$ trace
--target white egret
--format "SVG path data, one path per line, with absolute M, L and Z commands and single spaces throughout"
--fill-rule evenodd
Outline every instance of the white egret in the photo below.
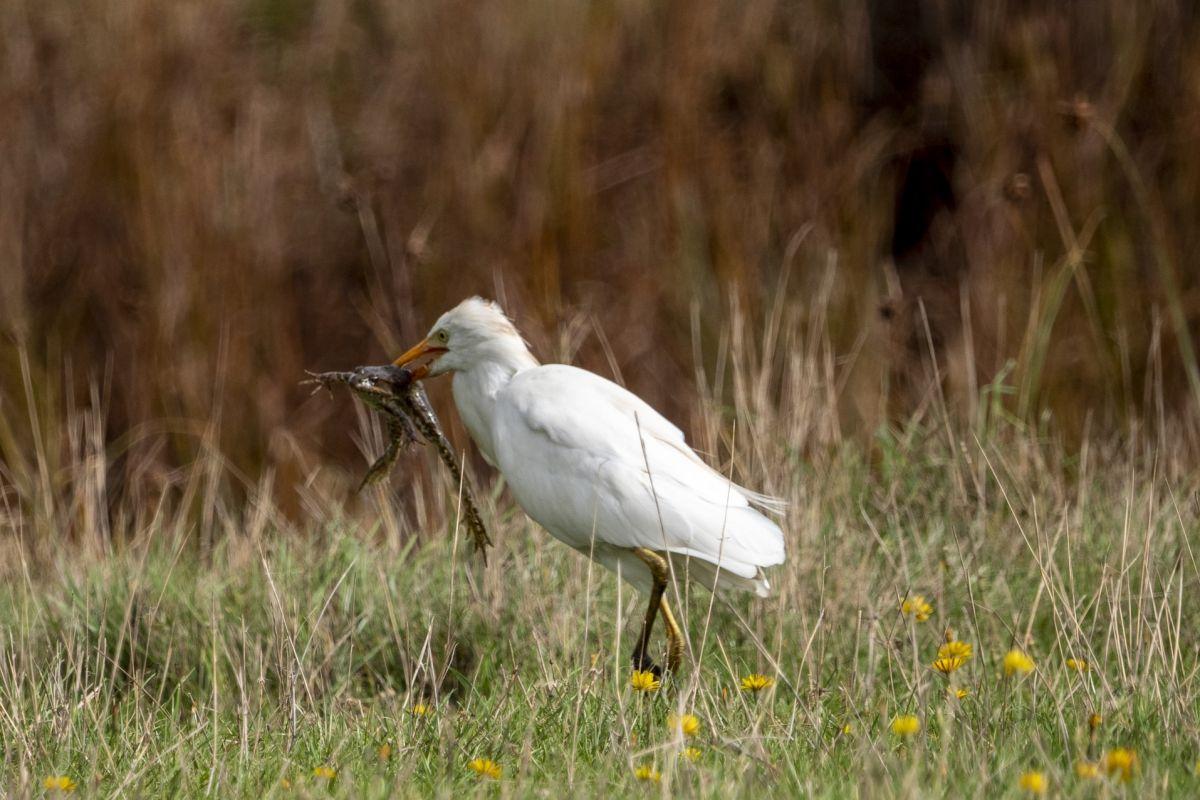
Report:
M 635 669 L 654 669 L 647 652 L 656 614 L 661 610 L 668 637 L 668 669 L 677 670 L 683 656 L 684 640 L 664 593 L 672 571 L 712 589 L 743 589 L 765 597 L 769 587 L 763 569 L 785 561 L 784 539 L 779 527 L 755 508 L 780 512 L 783 502 L 738 486 L 710 467 L 686 444 L 683 432 L 633 393 L 596 374 L 569 365 L 540 365 L 498 304 L 474 297 L 443 314 L 422 341 L 395 360 L 396 365 L 409 365 L 419 379 L 453 372 L 453 395 L 459 414 L 484 458 L 503 474 L 514 498 L 528 515 L 558 539 L 613 571 L 650 597 L 644 624 L 633 655 Z

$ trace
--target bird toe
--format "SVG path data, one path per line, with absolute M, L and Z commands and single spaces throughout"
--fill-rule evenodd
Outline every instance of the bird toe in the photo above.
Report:
M 661 679 L 663 675 L 663 669 L 655 663 L 644 653 L 635 653 L 632 658 L 633 669 L 639 671 L 650 672 L 654 675 L 656 679 Z

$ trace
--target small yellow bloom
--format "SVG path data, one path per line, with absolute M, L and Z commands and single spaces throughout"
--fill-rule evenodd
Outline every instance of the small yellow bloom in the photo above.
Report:
M 933 612 L 932 606 L 928 603 L 922 595 L 913 595 L 901 602 L 901 610 L 904 615 L 913 617 L 916 621 L 921 622 L 928 620 Z
M 634 776 L 637 780 L 642 781 L 657 783 L 661 780 L 661 773 L 648 763 L 637 768 L 634 773 Z
M 940 646 L 937 654 L 939 658 L 961 658 L 964 662 L 973 656 L 973 646 L 969 643 L 956 640 L 948 641 Z
M 843 725 L 841 733 L 844 735 L 853 735 L 853 727 L 852 723 L 847 723 Z
M 691 762 L 695 762 L 700 759 L 702 752 L 699 748 L 692 746 L 684 749 L 680 752 L 680 756 Z
M 1083 760 L 1075 762 L 1074 770 L 1077 777 L 1084 780 L 1093 780 L 1100 778 L 1100 770 L 1098 764 Z
M 313 775 L 318 778 L 329 780 L 331 780 L 335 778 L 337 774 L 336 770 L 328 766 L 319 766 L 313 769 Z
M 774 679 L 768 676 L 756 673 L 752 673 L 742 678 L 741 683 L 741 689 L 744 691 L 758 692 L 774 685 Z
M 282 778 L 280 781 L 280 787 L 285 790 L 292 789 L 292 784 L 290 780 L 286 778 Z
M 380 761 L 384 761 L 388 760 L 392 754 L 392 745 L 385 743 L 377 748 L 377 755 Z
M 634 670 L 631 675 L 630 684 L 633 689 L 643 692 L 652 692 L 658 690 L 661 685 L 660 679 L 656 677 L 652 671 Z
M 1034 670 L 1035 666 L 1034 661 L 1026 654 L 1022 651 L 1014 648 L 1005 655 L 1003 661 L 1003 669 L 1005 674 L 1010 676 L 1016 673 L 1026 674 Z
M 971 694 L 971 690 L 967 688 L 959 687 L 951 690 L 951 693 L 959 700 L 963 700 Z
M 482 777 L 498 780 L 502 777 L 502 769 L 500 765 L 491 759 L 485 758 L 475 758 L 468 763 L 468 767 L 477 774 Z
M 1135 751 L 1125 748 L 1116 748 L 1105 753 L 1101 762 L 1104 771 L 1110 775 L 1118 777 L 1123 781 L 1131 780 L 1137 767 L 1137 756 Z
M 1047 788 L 1047 782 L 1044 773 L 1037 771 L 1030 771 L 1022 774 L 1019 779 L 1018 784 L 1020 789 L 1034 795 L 1041 795 L 1045 793 Z
M 966 664 L 966 659 L 960 656 L 947 656 L 935 659 L 931 665 L 933 669 L 945 675 L 948 675 L 956 671 Z
M 1094 713 L 1089 716 L 1088 721 L 1089 730 L 1095 731 L 1103 722 L 1103 718 L 1099 713 Z
M 409 710 L 413 716 L 424 717 L 431 713 L 432 709 L 430 706 L 424 703 L 419 702 L 412 705 Z
M 1085 659 L 1068 658 L 1065 662 L 1066 667 L 1071 670 L 1082 673 L 1088 671 L 1089 667 L 1089 663 Z
M 49 791 L 73 792 L 78 787 L 76 783 L 71 777 L 64 775 L 46 777 L 43 782 L 44 788 Z
M 701 725 L 699 718 L 692 714 L 685 714 L 681 716 L 672 715 L 669 717 L 668 724 L 673 731 L 681 731 L 684 736 L 690 737 L 695 735 L 700 731 Z
M 914 715 L 900 715 L 893 719 L 891 723 L 891 729 L 893 733 L 901 737 L 909 737 L 918 733 L 921 729 L 921 723 L 918 717 Z

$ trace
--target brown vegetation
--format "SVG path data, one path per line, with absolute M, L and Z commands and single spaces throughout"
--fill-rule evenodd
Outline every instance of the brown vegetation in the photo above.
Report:
M 162 482 L 207 447 L 250 475 L 270 466 L 287 490 L 324 455 L 348 456 L 344 404 L 306 398 L 301 372 L 382 360 L 419 336 L 441 310 L 471 292 L 500 298 L 545 359 L 568 358 L 612 372 L 681 422 L 692 406 L 694 352 L 713 383 L 734 306 L 756 332 L 773 311 L 820 334 L 840 375 L 845 428 L 869 431 L 888 414 L 906 416 L 940 402 L 931 375 L 965 414 L 998 373 L 1012 390 L 1008 409 L 1031 421 L 1045 408 L 1067 434 L 1173 417 L 1200 392 L 1192 343 L 1200 316 L 1200 26 L 1190 3 L 974 3 L 940 14 L 935 3 L 555 3 L 250 0 L 49 3 L 16 0 L 0 18 L 0 418 L 0 460 L 13 473 L 43 435 L 48 450 L 69 449 L 88 437 L 54 425 L 74 408 L 98 404 L 89 432 L 119 465 L 109 491 Z

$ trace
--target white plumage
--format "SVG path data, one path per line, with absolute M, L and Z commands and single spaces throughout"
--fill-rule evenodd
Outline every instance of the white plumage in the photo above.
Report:
M 754 507 L 780 511 L 782 502 L 735 485 L 708 465 L 686 444 L 683 432 L 634 394 L 593 373 L 567 365 L 539 365 L 509 320 L 496 304 L 472 297 L 442 316 L 423 342 L 396 361 L 409 364 L 431 355 L 428 376 L 453 372 L 453 394 L 460 415 L 484 457 L 501 471 L 521 508 L 555 537 L 616 572 L 644 592 L 653 585 L 652 570 L 636 550 L 651 550 L 669 559 L 675 576 L 699 581 L 709 588 L 738 588 L 766 595 L 769 588 L 763 569 L 785 561 L 784 539 L 779 527 Z

